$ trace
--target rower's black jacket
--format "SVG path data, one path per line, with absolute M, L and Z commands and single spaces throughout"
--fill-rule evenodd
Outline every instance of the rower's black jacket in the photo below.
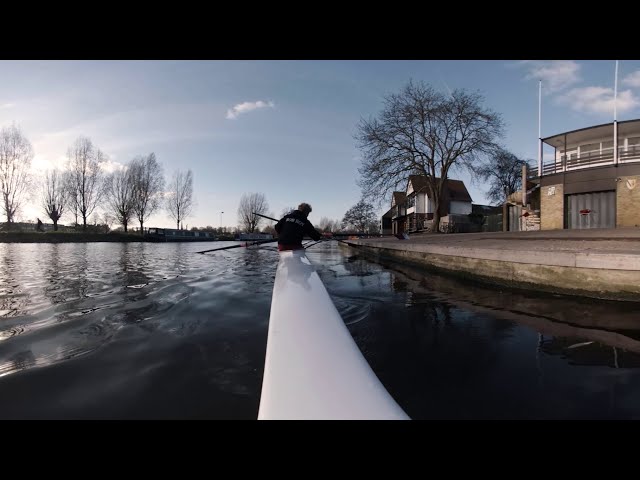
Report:
M 305 234 L 317 241 L 321 239 L 321 234 L 315 229 L 311 223 L 300 210 L 295 210 L 286 215 L 275 225 L 275 229 L 278 234 L 278 243 L 284 245 L 301 245 Z

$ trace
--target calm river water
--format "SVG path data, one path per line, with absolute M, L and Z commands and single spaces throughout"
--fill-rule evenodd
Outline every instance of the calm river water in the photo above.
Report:
M 279 254 L 271 247 L 254 250 L 242 248 L 199 256 L 195 251 L 227 245 L 220 243 L 166 243 L 0 244 L 0 418 L 257 419 L 272 289 Z M 640 418 L 640 304 L 607 302 L 492 289 L 360 255 L 357 251 L 329 242 L 311 247 L 307 252 L 357 343 L 383 384 L 413 419 L 509 419 Z

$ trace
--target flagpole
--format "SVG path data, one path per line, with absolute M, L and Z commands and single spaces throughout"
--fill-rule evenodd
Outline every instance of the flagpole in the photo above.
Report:
M 614 93 L 614 120 L 613 124 L 614 128 L 614 140 L 613 144 L 614 148 L 614 164 L 618 165 L 619 160 L 618 149 L 618 136 L 617 113 L 617 94 L 618 72 L 618 60 L 616 60 L 615 67 Z
M 542 175 L 542 150 L 543 148 L 541 134 L 541 103 L 542 105 L 541 98 L 542 82 L 540 79 L 539 84 L 539 117 L 538 122 L 539 132 L 538 130 L 539 135 L 538 158 L 538 176 L 541 177 Z

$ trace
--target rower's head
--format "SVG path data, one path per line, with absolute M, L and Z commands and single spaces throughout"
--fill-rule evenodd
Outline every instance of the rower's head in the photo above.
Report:
M 298 206 L 298 210 L 302 212 L 305 216 L 305 217 L 308 216 L 312 209 L 311 205 L 308 204 L 303 202 Z

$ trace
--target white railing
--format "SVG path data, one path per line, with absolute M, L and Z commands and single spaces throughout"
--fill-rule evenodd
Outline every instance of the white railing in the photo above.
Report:
M 556 161 L 543 164 L 542 175 L 539 176 L 538 167 L 530 168 L 528 175 L 531 178 L 569 171 L 609 165 L 614 165 L 613 149 L 607 149 L 605 152 L 596 154 L 588 152 L 576 157 L 567 159 L 564 156 Z M 631 146 L 626 149 L 623 147 L 619 147 L 619 163 L 629 163 L 640 162 L 640 145 Z

